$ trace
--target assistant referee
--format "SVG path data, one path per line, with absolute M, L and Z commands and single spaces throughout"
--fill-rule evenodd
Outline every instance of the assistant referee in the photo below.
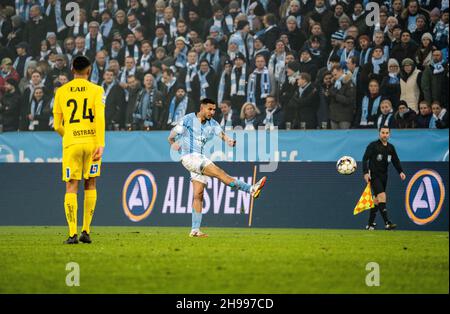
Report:
M 397 225 L 391 222 L 388 217 L 388 213 L 386 207 L 386 202 L 387 198 L 386 193 L 386 189 L 388 177 L 388 169 L 389 163 L 392 163 L 399 174 L 402 181 L 406 180 L 406 176 L 403 171 L 401 164 L 394 146 L 388 142 L 390 135 L 390 128 L 382 126 L 379 131 L 379 140 L 370 143 L 366 149 L 363 159 L 363 166 L 364 178 L 367 183 L 371 182 L 371 186 L 374 196 L 375 194 L 375 207 L 371 210 L 368 224 L 366 229 L 370 230 L 374 230 L 376 226 L 375 220 L 377 211 L 379 210 L 384 220 L 386 230 L 396 229 Z

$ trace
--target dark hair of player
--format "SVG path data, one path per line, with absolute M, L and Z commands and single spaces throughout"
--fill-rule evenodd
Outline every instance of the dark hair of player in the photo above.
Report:
M 205 98 L 201 100 L 201 105 L 216 105 L 216 102 L 210 99 L 206 98 Z
M 380 127 L 379 130 L 381 133 L 381 130 L 385 129 L 389 130 L 390 133 L 390 127 L 384 125 Z
M 72 67 L 75 72 L 80 73 L 84 72 L 85 70 L 91 66 L 91 63 L 89 59 L 84 56 L 79 56 L 75 57 L 72 63 Z

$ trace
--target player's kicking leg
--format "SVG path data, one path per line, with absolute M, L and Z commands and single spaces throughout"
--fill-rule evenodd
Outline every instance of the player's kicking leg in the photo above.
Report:
M 204 190 L 206 185 L 202 182 L 198 181 L 193 178 L 192 182 L 193 186 L 194 193 L 193 197 L 192 216 L 192 229 L 189 237 L 197 237 L 204 238 L 208 237 L 208 235 L 200 231 L 201 224 L 202 220 L 202 214 L 203 202 Z
M 66 218 L 69 228 L 69 238 L 63 244 L 78 244 L 77 229 L 77 207 L 78 209 L 77 198 L 78 187 L 79 181 L 77 180 L 71 180 L 66 183 L 66 192 L 64 202 L 64 206 L 65 210 Z
M 84 199 L 84 208 L 83 223 L 82 232 L 79 240 L 84 243 L 91 243 L 90 232 L 90 228 L 92 220 L 96 205 L 97 198 L 96 183 L 96 179 L 97 178 L 93 177 L 86 180 L 84 186 L 85 190 Z
M 223 170 L 217 166 L 213 163 L 207 165 L 203 170 L 203 174 L 206 176 L 213 177 L 218 179 L 225 184 L 230 187 L 236 189 L 241 190 L 250 194 L 256 199 L 260 196 L 262 190 L 266 183 L 267 177 L 264 177 L 255 184 L 251 185 L 242 181 L 234 179 L 230 176 Z

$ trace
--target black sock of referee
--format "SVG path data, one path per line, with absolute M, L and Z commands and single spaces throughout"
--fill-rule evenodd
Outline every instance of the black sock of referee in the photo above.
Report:
M 378 206 L 376 204 L 375 207 L 370 210 L 370 213 L 368 225 L 370 226 L 374 224 L 376 218 L 376 214 L 378 210 Z
M 379 203 L 379 210 L 386 225 L 387 224 L 389 223 L 388 215 L 386 207 L 386 203 Z

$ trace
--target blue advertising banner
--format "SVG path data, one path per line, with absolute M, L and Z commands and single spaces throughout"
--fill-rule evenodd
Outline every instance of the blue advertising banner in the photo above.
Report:
M 255 202 L 252 215 L 253 227 L 284 228 L 332 228 L 363 229 L 367 223 L 368 211 L 354 217 L 353 210 L 366 186 L 359 163 L 357 173 L 350 176 L 338 175 L 334 163 L 312 162 L 308 163 L 281 163 L 274 173 L 257 174 L 268 176 L 267 184 L 260 198 Z M 94 226 L 185 226 L 188 233 L 191 221 L 193 191 L 189 174 L 180 163 L 105 163 L 102 167 L 102 175 L 98 182 L 98 202 L 93 222 Z M 61 166 L 57 164 L 10 164 L 2 163 L 0 167 L 0 225 L 66 225 L 63 205 L 65 186 L 61 180 Z M 391 166 L 387 189 L 388 199 L 387 206 L 390 217 L 403 230 L 449 231 L 448 192 L 449 166 L 447 162 L 430 162 L 424 163 L 404 162 L 403 166 L 408 179 L 403 182 Z M 245 193 L 233 190 L 215 179 L 209 179 L 204 196 L 204 227 L 248 227 L 251 198 Z M 231 175 L 251 183 L 254 163 L 226 163 L 217 164 Z M 79 222 L 82 216 L 83 192 L 79 192 Z M 378 225 L 383 228 L 381 218 L 378 214 Z
M 218 140 L 212 142 L 208 150 L 213 161 L 242 161 L 246 162 L 289 161 L 334 162 L 344 155 L 349 155 L 360 161 L 369 142 L 377 139 L 378 134 L 376 130 L 353 130 L 337 131 L 320 130 L 314 131 L 247 132 L 239 131 L 226 133 L 236 138 L 238 144 L 236 149 L 230 149 Z M 108 132 L 106 138 L 106 148 L 103 162 L 170 162 L 179 160 L 178 154 L 170 150 L 167 142 L 168 132 Z M 61 161 L 61 140 L 57 134 L 49 132 L 27 133 L 0 133 L 0 163 L 52 163 Z M 411 162 L 448 161 L 449 153 L 449 137 L 448 130 L 393 130 L 391 141 L 396 147 L 401 160 Z

